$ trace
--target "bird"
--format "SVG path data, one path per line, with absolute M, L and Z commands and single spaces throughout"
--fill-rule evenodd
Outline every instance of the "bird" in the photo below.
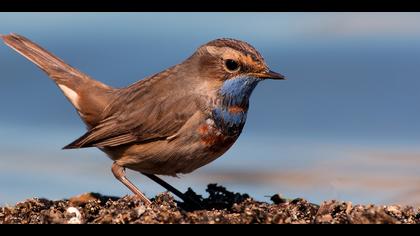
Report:
M 247 118 L 250 96 L 259 82 L 269 79 L 278 80 L 285 80 L 285 76 L 270 69 L 261 54 L 247 42 L 230 38 L 218 38 L 198 47 L 190 56 L 180 63 L 125 87 L 115 88 L 100 82 L 73 67 L 35 43 L 21 35 L 12 33 L 1 36 L 5 44 L 35 64 L 51 78 L 73 106 L 86 126 L 87 132 L 62 149 L 74 149 L 95 147 L 104 152 L 113 162 L 111 169 L 114 176 L 137 196 L 146 206 L 151 204 L 150 199 L 125 176 L 126 169 L 137 171 L 155 181 L 184 200 L 189 200 L 182 193 L 161 179 L 156 175 L 173 176 L 189 173 L 215 160 L 231 148 L 242 132 Z

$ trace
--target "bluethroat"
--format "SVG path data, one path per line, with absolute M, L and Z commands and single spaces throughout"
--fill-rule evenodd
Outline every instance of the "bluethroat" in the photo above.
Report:
M 87 75 L 72 67 L 60 59 L 24 37 L 16 34 L 2 35 L 4 43 L 34 63 L 53 80 L 72 104 L 87 127 L 87 133 L 63 148 L 68 149 L 96 147 L 103 151 L 113 160 L 112 171 L 116 178 L 124 184 L 146 204 L 150 204 L 150 200 L 133 184 L 125 176 L 125 167 L 140 172 L 174 193 L 184 200 L 188 200 L 177 190 L 155 175 L 166 175 L 175 176 L 179 174 L 189 173 L 221 156 L 232 146 L 239 136 L 245 124 L 251 94 L 258 83 L 266 79 L 284 80 L 284 76 L 269 69 L 260 53 L 248 43 L 239 40 L 223 38 L 211 41 L 201 46 L 185 61 L 124 88 L 114 88 L 92 79 Z

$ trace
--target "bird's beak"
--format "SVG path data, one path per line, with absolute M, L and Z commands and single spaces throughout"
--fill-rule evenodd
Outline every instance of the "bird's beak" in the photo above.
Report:
M 257 77 L 262 79 L 266 79 L 281 80 L 285 80 L 286 78 L 282 74 L 275 72 L 271 70 L 269 70 L 261 73 L 257 73 L 256 76 Z

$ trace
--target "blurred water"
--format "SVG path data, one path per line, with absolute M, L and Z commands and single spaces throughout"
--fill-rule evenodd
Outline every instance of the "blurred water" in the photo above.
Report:
M 419 13 L 101 13 L 0 13 L 0 33 L 17 32 L 37 42 L 66 61 L 95 78 L 115 87 L 125 86 L 183 60 L 201 44 L 219 37 L 231 37 L 248 41 L 260 51 L 270 66 L 288 77 L 288 81 L 266 81 L 258 86 L 253 95 L 247 124 L 241 137 L 229 152 L 211 164 L 179 179 L 169 177 L 165 179 L 183 190 L 190 186 L 202 194 L 208 182 L 218 182 L 233 190 L 247 192 L 259 200 L 269 200 L 264 196 L 279 192 L 288 197 L 303 197 L 315 202 L 335 198 L 361 203 L 400 203 L 419 204 L 420 117 L 419 96 L 420 79 Z M 116 181 L 109 170 L 111 163 L 102 153 L 94 149 L 62 151 L 62 147 L 84 133 L 84 127 L 71 106 L 52 82 L 31 63 L 5 46 L 0 46 L 0 204 L 12 203 L 34 196 L 40 196 L 58 199 L 89 191 L 118 195 L 130 193 Z M 129 172 L 130 177 L 150 196 L 162 191 L 160 187 L 136 173 Z

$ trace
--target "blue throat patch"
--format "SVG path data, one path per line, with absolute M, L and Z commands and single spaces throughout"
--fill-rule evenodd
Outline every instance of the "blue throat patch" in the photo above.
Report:
M 213 111 L 213 115 L 218 126 L 226 131 L 231 134 L 236 134 L 241 131 L 243 126 L 245 123 L 247 115 L 247 111 L 249 99 L 258 82 L 262 80 L 257 78 L 251 77 L 237 77 L 225 81 L 221 88 L 219 93 L 222 99 L 222 103 L 216 107 Z M 228 108 L 233 106 L 238 106 L 246 109 L 242 112 L 230 112 Z
M 220 90 L 220 95 L 223 97 L 224 103 L 223 105 L 228 106 L 237 105 L 241 105 L 248 102 L 249 98 L 256 86 L 256 85 L 262 80 L 254 77 L 244 77 L 240 76 L 235 78 L 229 79 L 224 82 Z

